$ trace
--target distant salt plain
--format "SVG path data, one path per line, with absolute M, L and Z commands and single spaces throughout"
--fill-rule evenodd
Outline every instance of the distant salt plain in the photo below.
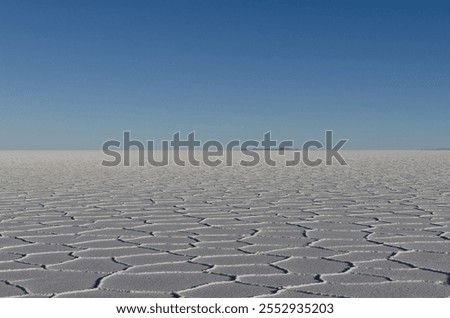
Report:
M 260 165 L 256 167 L 205 167 L 179 166 L 155 167 L 104 167 L 100 165 L 104 155 L 95 151 L 0 151 L 0 296 L 5 297 L 393 297 L 450 297 L 450 151 L 343 151 L 349 166 L 289 167 Z

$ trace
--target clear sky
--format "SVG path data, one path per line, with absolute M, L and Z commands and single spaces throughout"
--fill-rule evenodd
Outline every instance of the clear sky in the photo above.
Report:
M 269 129 L 275 139 L 292 139 L 299 143 L 311 138 L 323 140 L 325 130 L 334 130 L 336 138 L 349 138 L 346 149 L 406 149 L 450 147 L 450 3 L 446 1 L 199 1 L 7 1 L 0 4 L 0 149 L 99 149 L 105 140 L 120 138 L 123 130 L 129 130 L 135 139 L 168 139 L 176 131 L 186 134 L 195 130 L 200 139 L 215 138 L 221 140 L 260 138 Z

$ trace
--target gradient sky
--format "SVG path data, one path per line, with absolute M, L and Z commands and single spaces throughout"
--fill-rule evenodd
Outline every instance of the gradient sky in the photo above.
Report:
M 274 138 L 295 140 L 299 144 L 308 139 L 324 139 L 324 130 L 335 130 L 335 138 L 349 138 L 346 149 L 413 149 L 450 147 L 450 2 L 439 1 L 177 1 L 8 1 L 0 3 L 0 149 L 99 149 L 105 140 L 121 138 L 122 130 L 129 130 L 136 139 L 168 139 L 176 131 L 186 134 L 194 129 L 201 140 L 215 138 L 221 140 L 260 138 L 270 129 Z

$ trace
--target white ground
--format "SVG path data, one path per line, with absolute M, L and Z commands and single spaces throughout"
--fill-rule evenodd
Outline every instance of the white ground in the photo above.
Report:
M 350 166 L 310 167 L 186 167 L 123 167 L 107 168 L 99 165 L 104 156 L 95 152 L 0 152 L 0 296 L 77 297 L 240 297 L 253 296 L 304 297 L 335 296 L 360 297 L 450 297 L 450 151 L 423 152 L 344 152 Z

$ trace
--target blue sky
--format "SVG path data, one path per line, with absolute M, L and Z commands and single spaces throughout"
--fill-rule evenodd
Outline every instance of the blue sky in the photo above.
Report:
M 120 138 L 123 130 L 129 130 L 136 139 L 168 139 L 176 131 L 186 134 L 194 129 L 201 140 L 214 138 L 221 140 L 260 138 L 269 129 L 275 139 L 291 139 L 300 144 L 308 139 L 324 139 L 324 130 L 334 130 L 336 138 L 349 138 L 346 149 L 405 149 L 450 147 L 450 3 L 441 1 L 149 1 L 7 1 L 0 4 L 0 149 L 99 149 L 105 140 Z

